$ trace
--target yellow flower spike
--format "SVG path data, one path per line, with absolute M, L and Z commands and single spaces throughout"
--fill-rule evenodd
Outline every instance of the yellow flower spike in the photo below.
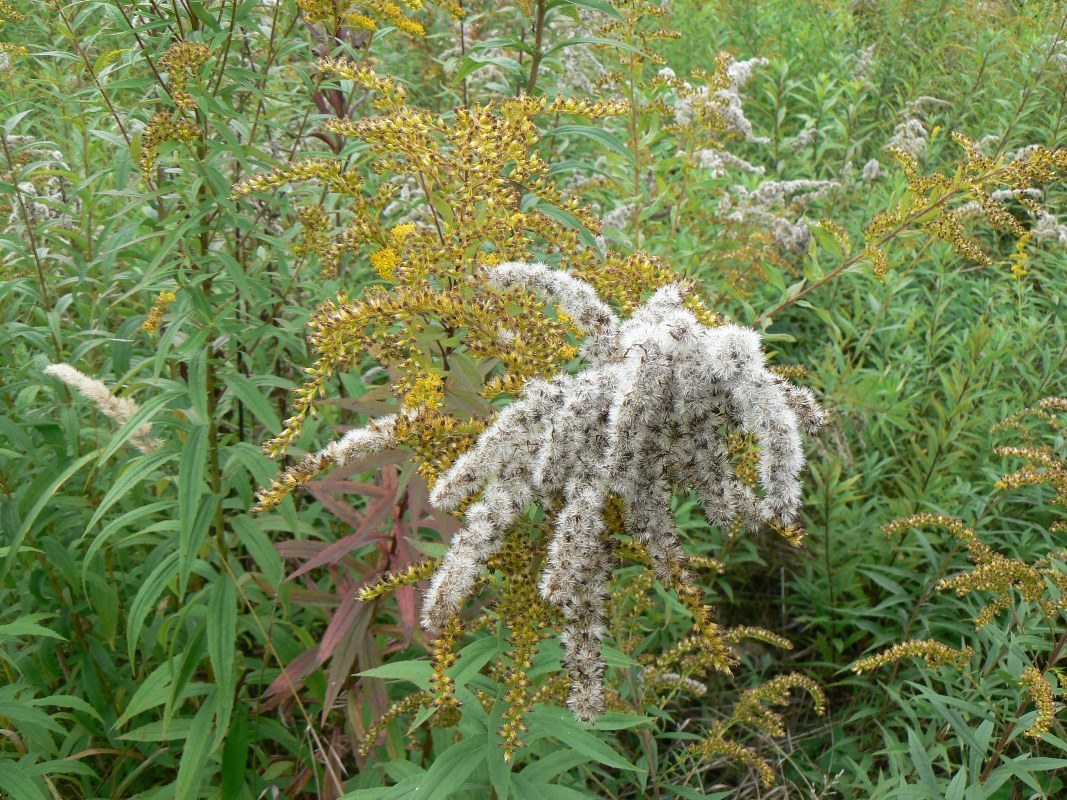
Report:
M 176 106 L 181 109 L 191 110 L 196 108 L 196 101 L 186 89 L 187 81 L 210 56 L 210 49 L 202 43 L 181 40 L 174 43 L 163 54 L 157 64 L 158 68 L 169 73 L 169 92 Z
M 404 408 L 409 409 L 416 409 L 422 407 L 433 410 L 439 409 L 444 404 L 444 380 L 440 375 L 432 373 L 425 373 L 418 376 L 413 385 L 404 397 Z
M 140 165 L 142 171 L 146 176 L 155 169 L 160 145 L 167 141 L 187 143 L 195 141 L 201 133 L 194 123 L 188 120 L 175 117 L 171 110 L 163 109 L 153 115 L 142 135 L 140 145 L 141 152 Z
M 25 15 L 19 11 L 6 0 L 0 0 L 0 26 L 6 21 L 11 21 L 17 23 L 25 20 Z
M 961 649 L 956 649 L 933 640 L 912 640 L 896 644 L 879 654 L 856 661 L 851 668 L 856 673 L 874 670 L 908 657 L 922 658 L 930 668 L 937 668 L 951 664 L 963 670 L 974 655 L 974 650 L 968 646 Z
M 389 232 L 392 242 L 401 243 L 417 231 L 417 226 L 411 222 L 394 226 Z
M 1011 271 L 1011 275 L 1016 281 L 1020 281 L 1030 273 L 1026 266 L 1029 262 L 1029 257 L 1027 250 L 1032 234 L 1028 231 L 1020 237 L 1016 243 L 1014 252 L 1010 258 L 1012 264 Z
M 162 322 L 163 316 L 169 304 L 176 300 L 176 294 L 168 290 L 164 290 L 159 293 L 154 304 L 142 326 L 141 330 L 153 335 L 157 333 Z
M 371 264 L 381 277 L 386 280 L 394 280 L 396 276 L 396 269 L 401 260 L 396 251 L 387 247 L 370 254 L 370 260 Z
M 1032 666 L 1025 669 L 1019 679 L 1019 685 L 1025 688 L 1038 713 L 1034 722 L 1023 734 L 1029 738 L 1040 739 L 1043 733 L 1049 732 L 1055 722 L 1055 712 L 1054 691 L 1048 680 L 1040 670 Z
M 377 23 L 371 18 L 364 14 L 351 12 L 346 15 L 345 19 L 347 26 L 356 29 L 371 31 L 377 30 Z

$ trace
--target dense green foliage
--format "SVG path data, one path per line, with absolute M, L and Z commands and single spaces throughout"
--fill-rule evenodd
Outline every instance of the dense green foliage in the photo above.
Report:
M 376 30 L 330 29 L 311 2 L 54 3 L 0 3 L 0 464 L 0 796 L 16 798 L 422 798 L 735 797 L 956 798 L 1063 797 L 1067 787 L 1067 731 L 1059 721 L 1037 738 L 1022 735 L 1038 714 L 1018 685 L 1026 667 L 1040 666 L 1060 699 L 1058 658 L 1067 621 L 1022 598 L 977 633 L 972 621 L 990 597 L 937 591 L 938 581 L 967 567 L 959 541 L 935 528 L 881 534 L 891 520 L 927 511 L 962 519 L 1003 554 L 1030 562 L 1064 547 L 1049 486 L 997 487 L 1018 462 L 993 453 L 994 444 L 1019 444 L 995 424 L 1049 396 L 1067 396 L 1067 233 L 1024 241 L 980 221 L 967 229 L 991 263 L 913 229 L 886 244 L 891 270 L 878 279 L 859 242 L 874 214 L 923 197 L 883 148 L 912 120 L 921 172 L 955 174 L 964 152 L 949 135 L 956 130 L 998 154 L 1067 142 L 1067 7 L 1050 0 L 809 0 L 671 0 L 669 14 L 620 25 L 601 37 L 567 26 L 583 12 L 632 21 L 645 4 L 633 1 L 467 2 L 461 30 L 446 8 L 403 8 L 426 32 L 412 37 L 381 18 Z M 508 644 L 499 625 L 473 626 L 456 646 L 457 725 L 435 724 L 428 709 L 398 716 L 361 752 L 360 742 L 393 701 L 434 686 L 413 588 L 361 602 L 360 585 L 441 551 L 446 522 L 425 514 L 425 486 L 401 453 L 350 476 L 327 476 L 268 513 L 252 515 L 256 490 L 278 474 L 259 446 L 283 429 L 292 390 L 312 360 L 305 323 L 321 303 L 383 282 L 366 254 L 347 253 L 335 275 L 322 273 L 306 202 L 341 220 L 331 194 L 313 185 L 235 198 L 235 183 L 301 156 L 337 159 L 377 185 L 390 179 L 360 141 L 322 132 L 325 120 L 373 115 L 368 91 L 316 69 L 316 57 L 368 53 L 377 71 L 406 84 L 409 104 L 437 112 L 519 93 L 624 98 L 634 112 L 599 120 L 540 115 L 538 149 L 556 179 L 605 218 L 604 242 L 625 254 L 642 249 L 703 286 L 710 308 L 761 331 L 776 364 L 797 364 L 832 420 L 810 444 L 800 549 L 769 528 L 751 534 L 711 527 L 693 498 L 678 496 L 675 512 L 689 552 L 723 564 L 700 572 L 721 625 L 762 627 L 791 641 L 792 650 L 746 641 L 734 675 L 707 674 L 705 694 L 644 692 L 642 668 L 689 633 L 684 604 L 632 564 L 620 568 L 608 661 L 622 704 L 592 725 L 578 724 L 551 691 L 526 716 L 525 746 L 509 762 L 500 746 Z M 741 92 L 754 137 L 707 134 L 764 174 L 701 167 L 694 154 L 710 144 L 670 129 L 672 89 L 659 70 L 714 72 L 718 53 L 765 60 Z M 787 737 L 737 725 L 730 734 L 773 766 L 777 785 L 764 789 L 750 763 L 686 756 L 747 690 L 794 671 L 812 677 L 828 695 L 825 717 L 799 698 L 785 710 Z M 341 381 L 289 453 L 298 456 L 393 403 L 369 356 Z M 766 218 L 732 216 L 745 192 L 768 180 L 830 181 L 805 208 L 788 198 L 765 213 L 813 231 L 793 253 L 777 246 Z M 913 659 L 855 674 L 857 659 L 916 638 L 976 649 L 969 667 L 932 669 Z M 120 427 L 43 369 L 64 361 L 136 400 L 141 409 Z M 205 44 L 211 55 L 187 70 L 190 109 L 160 60 L 178 38 Z M 544 640 L 528 672 L 537 689 L 559 665 L 559 646 Z M 1067 193 L 1054 181 L 1037 187 L 1050 214 L 1067 221 Z M 153 141 L 162 109 L 176 109 L 192 130 Z M 1066 445 L 1062 426 L 1038 441 L 1062 465 Z M 146 421 L 162 447 L 132 447 Z M 408 207 L 379 209 L 382 224 L 399 224 Z M 1028 228 L 1036 217 L 1017 203 L 1011 207 Z

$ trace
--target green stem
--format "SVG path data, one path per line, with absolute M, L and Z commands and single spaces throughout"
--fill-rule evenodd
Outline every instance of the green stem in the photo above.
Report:
M 546 9 L 545 0 L 537 0 L 535 23 L 535 32 L 534 51 L 532 56 L 526 90 L 527 94 L 534 95 L 539 74 L 539 70 L 543 55 L 542 49 Z

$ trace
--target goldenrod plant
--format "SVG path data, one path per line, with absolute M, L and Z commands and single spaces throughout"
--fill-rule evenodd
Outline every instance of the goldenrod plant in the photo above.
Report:
M 645 798 L 1058 798 L 1064 795 L 1062 498 L 1067 230 L 1063 186 L 1067 121 L 1067 8 L 1057 0 L 825 0 L 806 4 L 713 0 L 295 0 L 72 3 L 0 0 L 0 714 L 0 796 L 18 798 L 420 799 Z
M 1027 740 L 1039 742 L 1061 729 L 1057 697 L 1060 671 L 1057 666 L 1067 645 L 1067 632 L 1063 631 L 1067 577 L 1062 568 L 1062 547 L 1030 561 L 1005 554 L 985 543 L 976 530 L 959 520 L 939 514 L 925 513 L 888 522 L 883 529 L 887 537 L 908 529 L 933 526 L 945 529 L 966 551 L 970 567 L 938 581 L 936 589 L 962 597 L 977 596 L 980 606 L 972 621 L 979 636 L 1007 614 L 1012 618 L 1004 633 L 976 640 L 958 650 L 934 640 L 912 640 L 895 645 L 884 652 L 856 661 L 852 669 L 860 673 L 883 667 L 906 657 L 918 657 L 934 668 L 952 663 L 961 674 L 960 693 L 990 693 L 988 685 L 1004 680 L 991 674 L 1000 664 L 1020 670 L 1013 678 L 1023 692 L 1018 708 L 1004 719 L 1002 733 L 982 763 L 975 782 L 995 788 L 1014 776 L 1025 777 L 1028 784 L 1041 786 L 1027 769 Z M 1046 529 L 1053 534 L 1067 530 L 1067 471 L 1062 450 L 1063 413 L 1067 411 L 1067 398 L 1046 397 L 1036 406 L 1015 413 L 995 426 L 996 431 L 1011 431 L 1023 440 L 1021 444 L 996 446 L 995 455 L 1022 461 L 1024 466 L 999 478 L 994 488 L 1002 492 L 1017 492 L 1038 487 L 1051 489 L 1050 503 L 1056 510 Z M 981 645 L 1000 651 L 995 659 L 981 663 Z M 1021 730 L 1025 738 L 1020 741 L 1015 735 Z

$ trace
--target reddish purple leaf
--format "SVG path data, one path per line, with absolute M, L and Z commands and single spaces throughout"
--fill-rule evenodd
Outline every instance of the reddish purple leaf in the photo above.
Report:
M 369 617 L 374 605 L 360 602 L 357 597 L 355 592 L 350 592 L 335 612 L 328 625 L 319 646 L 323 661 L 330 656 L 339 643 L 350 633 L 362 616 Z
M 320 566 L 336 563 L 358 548 L 376 540 L 388 539 L 390 534 L 377 532 L 378 525 L 388 516 L 393 504 L 392 498 L 383 498 L 369 508 L 360 527 L 355 532 L 327 546 L 289 576 L 287 580 L 292 580 Z
M 320 657 L 321 649 L 321 644 L 318 644 L 293 659 L 263 693 L 264 699 L 279 694 L 285 695 L 292 693 L 294 697 L 297 690 L 302 689 L 304 679 L 322 664 L 324 659 Z

